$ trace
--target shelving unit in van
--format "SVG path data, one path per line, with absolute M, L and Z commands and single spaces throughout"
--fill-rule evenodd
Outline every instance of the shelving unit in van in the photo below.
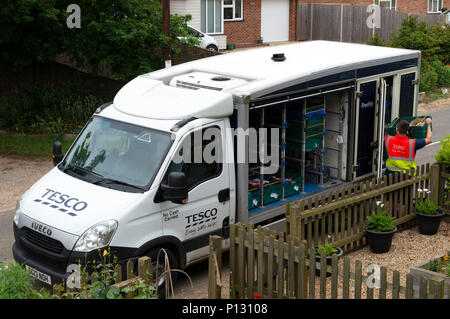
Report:
M 280 168 L 276 174 L 268 175 L 263 175 L 261 162 L 250 168 L 249 177 L 249 210 L 263 207 L 295 195 L 306 194 L 305 181 L 313 184 L 322 185 L 324 181 L 324 176 L 326 169 L 324 165 L 324 138 L 326 134 L 325 123 L 325 104 L 323 96 L 321 99 L 305 99 L 297 102 L 285 103 L 258 110 L 259 114 L 259 123 L 252 123 L 262 128 L 276 128 L 280 129 L 279 149 L 280 153 Z

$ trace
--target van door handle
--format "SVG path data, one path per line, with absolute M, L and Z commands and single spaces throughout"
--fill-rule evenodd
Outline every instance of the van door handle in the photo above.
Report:
M 224 202 L 229 200 L 230 198 L 230 190 L 231 189 L 227 188 L 222 190 L 218 192 L 218 198 L 219 202 Z

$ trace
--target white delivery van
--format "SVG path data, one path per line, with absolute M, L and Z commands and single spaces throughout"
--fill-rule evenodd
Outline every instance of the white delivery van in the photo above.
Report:
M 274 47 L 267 47 L 210 57 L 139 76 L 124 86 L 111 102 L 99 107 L 65 155 L 61 154 L 60 145 L 54 146 L 54 161 L 56 166 L 20 197 L 14 219 L 14 258 L 32 269 L 36 277 L 49 284 L 59 283 L 68 276 L 67 265 L 97 258 L 99 249 L 111 248 L 112 253 L 121 261 L 144 255 L 154 257 L 157 250 L 163 246 L 168 252 L 173 268 L 183 268 L 208 256 L 208 235 L 218 234 L 227 239 L 230 225 L 239 221 L 274 227 L 282 223 L 287 203 L 338 187 L 348 187 L 352 182 L 377 175 L 382 171 L 382 136 L 384 125 L 398 116 L 414 116 L 417 110 L 420 58 L 420 51 L 321 41 L 315 41 Z M 270 153 L 279 159 L 275 171 L 264 171 L 265 160 L 250 161 L 251 136 L 233 135 L 233 129 L 247 130 L 252 127 L 278 129 L 277 148 Z M 191 162 L 192 154 L 205 153 L 213 141 L 215 161 L 208 161 L 201 157 Z M 217 133 L 195 143 L 196 134 L 200 135 L 212 128 Z M 259 152 L 261 147 L 259 143 L 254 151 Z M 225 238 L 224 249 L 229 244 Z

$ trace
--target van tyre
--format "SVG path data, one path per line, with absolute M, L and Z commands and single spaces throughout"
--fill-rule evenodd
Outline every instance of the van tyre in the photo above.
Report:
M 206 48 L 207 50 L 212 51 L 218 52 L 218 47 L 214 45 L 208 45 Z
M 165 271 L 165 256 L 164 251 L 166 251 L 169 262 L 170 268 L 171 270 L 179 268 L 179 263 L 174 253 L 170 249 L 166 248 L 156 248 L 149 251 L 146 255 L 151 258 L 152 266 L 152 275 L 154 280 L 156 280 L 156 269 L 158 269 L 158 277 Z M 157 287 L 157 290 L 159 298 L 163 299 L 165 298 L 166 282 L 162 276 L 159 281 L 159 287 Z M 172 271 L 171 273 L 172 283 L 175 284 L 178 276 L 178 271 Z M 159 255 L 159 265 L 157 265 L 157 261 L 158 253 L 161 249 L 165 249 Z

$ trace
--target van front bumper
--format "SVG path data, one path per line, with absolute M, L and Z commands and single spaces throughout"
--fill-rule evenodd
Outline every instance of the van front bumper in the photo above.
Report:
M 51 285 L 57 284 L 64 283 L 70 274 L 71 273 L 66 272 L 67 267 L 67 263 L 54 262 L 46 257 L 35 253 L 32 251 L 24 247 L 20 243 L 16 241 L 13 245 L 12 250 L 13 256 L 15 261 L 21 264 L 27 265 L 51 277 Z
M 71 251 L 64 248 L 58 253 L 52 253 L 34 244 L 27 239 L 25 233 L 25 226 L 19 229 L 14 223 L 13 225 L 15 240 L 12 249 L 13 256 L 16 262 L 29 266 L 42 273 L 51 277 L 51 285 L 65 283 L 67 278 L 71 275 L 72 271 L 67 271 L 69 265 L 81 265 L 81 267 L 88 265 L 87 270 L 89 273 L 93 261 L 99 262 L 103 262 L 103 257 L 101 253 L 108 247 L 104 247 L 100 249 L 85 253 Z M 118 263 L 122 264 L 131 258 L 135 258 L 136 249 L 123 247 L 109 247 L 111 256 L 111 262 L 115 256 Z

